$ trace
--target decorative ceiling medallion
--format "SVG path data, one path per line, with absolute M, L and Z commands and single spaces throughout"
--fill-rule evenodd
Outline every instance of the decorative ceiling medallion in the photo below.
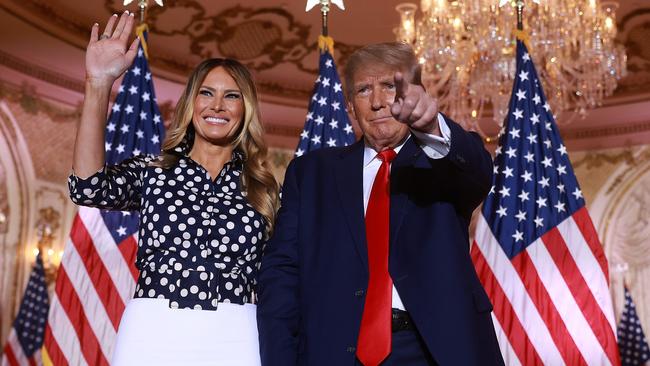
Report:
M 621 22 L 619 27 L 625 35 L 623 41 L 626 47 L 628 60 L 627 62 L 628 76 L 620 80 L 617 94 L 627 94 L 646 93 L 650 92 L 650 42 L 647 41 L 650 39 L 650 8 L 640 8 L 626 15 Z
M 306 57 L 317 50 L 317 40 L 310 37 L 311 26 L 297 21 L 293 14 L 281 8 L 252 8 L 239 5 L 225 9 L 213 15 L 197 0 L 177 0 L 168 2 L 165 7 L 155 7 L 148 10 L 147 20 L 151 34 L 172 38 L 180 37 L 189 40 L 189 53 L 200 59 L 216 57 L 227 57 L 237 59 L 256 72 L 272 69 L 281 64 L 293 64 L 299 70 L 313 75 L 317 74 L 317 65 L 312 62 L 305 62 Z M 340 64 L 359 46 L 351 46 L 337 42 L 336 47 Z M 106 0 L 105 5 L 110 12 L 119 12 L 122 8 L 120 0 Z M 183 42 L 178 43 L 182 48 Z

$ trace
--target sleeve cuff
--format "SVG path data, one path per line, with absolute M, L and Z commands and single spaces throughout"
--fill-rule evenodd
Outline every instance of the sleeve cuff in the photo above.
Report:
M 438 113 L 437 117 L 440 131 L 442 136 L 439 136 L 418 131 L 411 129 L 412 132 L 418 140 L 420 146 L 428 157 L 432 159 L 440 159 L 445 157 L 449 153 L 451 145 L 451 131 L 442 114 Z

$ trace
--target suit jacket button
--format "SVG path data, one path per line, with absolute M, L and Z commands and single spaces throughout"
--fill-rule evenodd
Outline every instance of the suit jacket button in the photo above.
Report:
M 362 289 L 360 290 L 355 291 L 354 295 L 358 297 L 359 297 L 363 296 L 365 291 Z
M 356 352 L 356 348 L 352 346 L 351 346 L 347 348 L 347 351 L 351 353 L 352 353 Z

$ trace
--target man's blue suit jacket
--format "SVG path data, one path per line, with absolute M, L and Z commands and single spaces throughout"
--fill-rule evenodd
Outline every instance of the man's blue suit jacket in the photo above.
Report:
M 282 202 L 272 239 L 266 246 L 259 275 L 258 325 L 263 366 L 320 365 L 327 366 L 354 365 L 356 348 L 368 281 L 368 268 L 362 177 L 364 144 L 362 140 L 348 147 L 318 150 L 293 160 L 288 167 L 284 181 Z M 390 238 L 389 270 L 400 297 L 432 355 L 440 365 L 503 365 L 490 314 L 492 306 L 477 277 L 470 258 L 468 228 L 471 214 L 489 191 L 492 175 L 491 158 L 477 134 L 467 132 L 447 118 L 451 133 L 451 149 L 444 159 L 429 159 L 412 136 L 404 145 L 391 165 Z

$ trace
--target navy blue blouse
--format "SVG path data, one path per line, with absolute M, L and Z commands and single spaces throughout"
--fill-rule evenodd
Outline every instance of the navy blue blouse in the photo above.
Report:
M 265 238 L 265 218 L 251 207 L 241 189 L 241 175 L 244 163 L 242 152 L 234 151 L 230 162 L 226 163 L 216 180 L 211 180 L 208 171 L 188 156 L 191 146 L 185 139 L 173 152 L 180 156 L 177 165 L 169 169 L 150 166 L 155 157 L 136 156 L 119 164 L 106 167 L 84 180 L 72 174 L 68 180 L 71 200 L 77 204 L 105 209 L 140 211 L 137 263 L 140 273 L 134 297 L 169 299 L 171 308 L 186 308 L 215 310 L 219 301 L 241 304 L 253 301 L 253 293 Z

